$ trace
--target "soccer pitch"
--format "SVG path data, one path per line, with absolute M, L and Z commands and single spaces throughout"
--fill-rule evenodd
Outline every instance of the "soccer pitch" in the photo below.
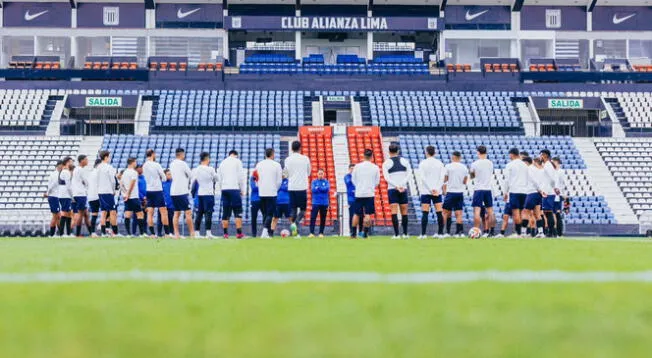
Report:
M 580 239 L 390 240 L 386 237 L 355 241 L 341 238 L 250 240 L 48 239 L 0 238 L 0 357 L 468 357 L 647 357 L 652 349 L 652 241 L 641 239 Z

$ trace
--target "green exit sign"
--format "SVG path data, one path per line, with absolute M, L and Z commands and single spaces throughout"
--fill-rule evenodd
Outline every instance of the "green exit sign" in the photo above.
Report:
M 122 107 L 122 97 L 86 97 L 85 104 L 86 107 Z
M 583 109 L 584 105 L 582 99 L 548 99 L 548 109 Z

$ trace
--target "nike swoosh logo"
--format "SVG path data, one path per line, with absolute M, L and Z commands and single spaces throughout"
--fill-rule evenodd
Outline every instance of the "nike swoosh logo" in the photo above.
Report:
M 178 9 L 177 13 L 177 17 L 178 19 L 182 19 L 200 10 L 202 8 L 198 8 L 183 12 L 182 9 Z
M 613 24 L 619 24 L 637 15 L 635 13 L 621 18 L 619 18 L 617 14 L 614 14 L 613 19 Z
M 34 14 L 30 14 L 28 9 L 28 11 L 25 12 L 24 19 L 26 21 L 31 21 L 43 15 L 48 12 L 49 12 L 49 10 L 45 10 Z
M 468 10 L 465 15 L 465 20 L 467 21 L 471 21 L 488 12 L 489 10 L 480 11 L 480 12 L 473 14 L 471 14 L 470 10 Z

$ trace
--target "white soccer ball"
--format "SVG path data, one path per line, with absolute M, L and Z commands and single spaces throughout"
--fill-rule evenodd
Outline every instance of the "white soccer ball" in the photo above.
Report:
M 482 233 L 482 232 L 479 228 L 475 227 L 472 227 L 469 231 L 468 236 L 473 239 L 476 239 L 480 237 Z
M 283 229 L 280 234 L 281 236 L 281 237 L 285 238 L 289 237 L 290 233 L 287 229 Z

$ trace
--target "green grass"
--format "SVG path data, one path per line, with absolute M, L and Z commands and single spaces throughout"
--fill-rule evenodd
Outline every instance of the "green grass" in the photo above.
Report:
M 0 283 L 0 357 L 416 357 L 647 357 L 652 349 L 652 285 L 643 283 L 500 283 L 488 282 L 433 284 L 299 283 L 214 283 L 91 282 L 85 283 Z M 252 271 L 407 272 L 504 270 L 637 271 L 652 270 L 652 241 L 636 240 L 577 241 L 565 240 L 420 240 L 394 241 L 383 238 L 364 241 L 331 238 L 295 240 L 186 240 L 98 239 L 0 239 L 0 273 L 155 270 L 160 271 Z

